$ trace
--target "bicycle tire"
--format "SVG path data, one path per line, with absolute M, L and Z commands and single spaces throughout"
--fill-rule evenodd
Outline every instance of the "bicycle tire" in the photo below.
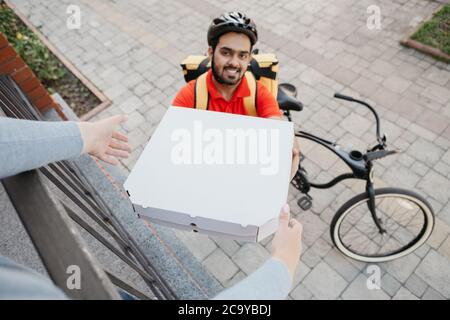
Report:
M 416 204 L 422 211 L 424 219 L 422 228 L 416 239 L 410 242 L 395 252 L 385 255 L 365 255 L 358 253 L 344 245 L 339 233 L 340 228 L 344 220 L 351 210 L 361 203 L 366 202 L 369 197 L 366 192 L 357 195 L 349 200 L 344 204 L 340 208 L 336 213 L 331 223 L 330 230 L 331 238 L 334 244 L 341 253 L 353 259 L 365 262 L 376 263 L 390 261 L 408 255 L 423 245 L 430 236 L 433 230 L 435 221 L 434 214 L 432 207 L 423 197 L 416 193 L 408 190 L 397 188 L 380 188 L 375 190 L 375 200 L 386 197 L 390 197 L 409 200 Z M 367 208 L 367 214 L 371 213 Z

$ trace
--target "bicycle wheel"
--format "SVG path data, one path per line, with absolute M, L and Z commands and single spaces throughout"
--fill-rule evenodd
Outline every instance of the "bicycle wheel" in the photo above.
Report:
M 413 192 L 397 188 L 381 188 L 375 190 L 375 200 L 376 214 L 386 232 L 381 234 L 373 219 L 368 206 L 368 197 L 366 193 L 359 194 L 348 201 L 338 210 L 331 223 L 331 238 L 338 249 L 344 254 L 356 260 L 367 262 L 385 262 L 405 256 L 420 247 L 429 238 L 434 226 L 434 213 L 428 202 L 421 196 Z

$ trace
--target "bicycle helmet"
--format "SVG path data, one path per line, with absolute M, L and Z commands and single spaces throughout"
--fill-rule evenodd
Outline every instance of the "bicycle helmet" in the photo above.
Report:
M 223 14 L 219 17 L 214 19 L 209 27 L 207 35 L 208 45 L 212 46 L 214 42 L 222 35 L 226 33 L 231 32 L 243 33 L 249 37 L 251 42 L 252 47 L 256 43 L 258 38 L 256 26 L 254 22 L 244 14 L 239 12 L 229 12 Z

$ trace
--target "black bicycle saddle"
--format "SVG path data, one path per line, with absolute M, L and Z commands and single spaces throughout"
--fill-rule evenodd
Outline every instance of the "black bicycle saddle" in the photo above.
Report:
M 291 91 L 290 87 L 285 89 L 282 83 L 278 87 L 277 99 L 280 109 L 288 111 L 288 110 L 297 111 L 301 111 L 303 108 L 303 104 L 295 98 L 288 94 L 286 91 L 287 90 Z M 294 95 L 297 93 L 289 92 Z

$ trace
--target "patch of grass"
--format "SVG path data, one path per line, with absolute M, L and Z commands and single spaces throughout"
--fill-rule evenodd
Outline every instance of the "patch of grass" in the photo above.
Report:
M 0 30 L 7 38 L 10 43 L 25 62 L 41 81 L 50 94 L 58 92 L 79 117 L 96 107 L 101 101 L 68 69 L 62 63 L 28 27 L 23 22 L 15 13 L 12 9 L 7 6 L 3 0 L 0 0 Z
M 435 14 L 431 20 L 426 22 L 422 26 L 411 38 L 426 45 L 439 49 L 443 52 L 450 55 L 450 5 L 446 5 Z
M 6 36 L 8 40 L 25 62 L 41 80 L 45 83 L 61 79 L 65 75 L 66 71 L 60 62 L 39 39 L 15 14 L 6 4 L 0 1 L 0 31 Z

